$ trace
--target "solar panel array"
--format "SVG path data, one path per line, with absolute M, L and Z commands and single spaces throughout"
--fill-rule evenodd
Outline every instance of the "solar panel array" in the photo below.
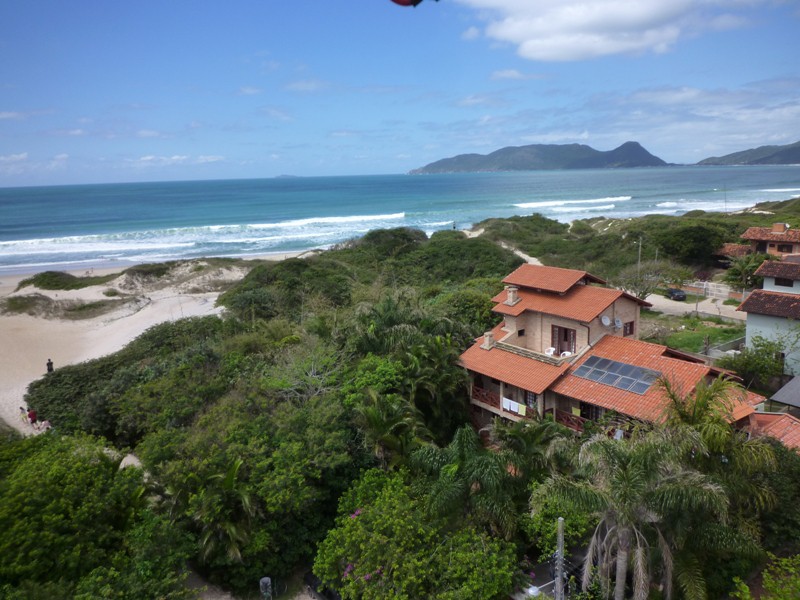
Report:
M 645 393 L 659 377 L 660 373 L 653 370 L 591 355 L 584 363 L 573 372 L 576 376 L 627 391 L 641 395 Z

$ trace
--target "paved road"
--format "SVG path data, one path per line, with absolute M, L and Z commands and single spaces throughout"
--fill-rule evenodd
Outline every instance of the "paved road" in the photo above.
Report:
M 732 306 L 723 304 L 722 300 L 708 298 L 696 303 L 684 301 L 675 301 L 658 294 L 653 294 L 647 297 L 647 301 L 653 305 L 653 309 L 667 314 L 682 315 L 696 310 L 702 313 L 743 321 L 746 320 L 746 313 L 736 310 L 736 306 Z

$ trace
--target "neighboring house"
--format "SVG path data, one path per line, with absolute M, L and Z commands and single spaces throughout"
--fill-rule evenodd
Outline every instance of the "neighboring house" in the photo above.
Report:
M 763 278 L 764 282 L 762 290 L 754 290 L 737 309 L 747 313 L 746 328 L 746 346 L 751 347 L 753 337 L 758 336 L 789 345 L 784 356 L 784 372 L 793 375 L 800 375 L 800 318 L 800 263 L 794 261 L 796 257 L 791 257 L 783 261 L 765 261 L 754 274 Z
M 488 423 L 495 415 L 514 420 L 552 414 L 556 420 L 576 430 L 582 430 L 585 420 L 597 420 L 610 410 L 624 419 L 656 422 L 666 408 L 666 396 L 656 380 L 663 375 L 682 393 L 690 393 L 700 380 L 710 380 L 721 375 L 720 371 L 684 354 L 659 345 L 638 341 L 640 307 L 650 304 L 622 291 L 595 286 L 606 282 L 586 272 L 525 264 L 504 279 L 507 288 L 493 299 L 497 303 L 493 311 L 504 317 L 501 323 L 476 341 L 461 357 L 462 364 L 469 372 L 473 420 L 479 424 Z M 746 419 L 754 410 L 752 404 L 743 399 L 735 405 L 734 420 Z
M 750 418 L 750 434 L 756 436 L 761 436 L 765 435 L 780 440 L 786 447 L 794 449 L 800 449 L 800 420 L 792 415 L 785 413 L 754 413 Z
M 771 227 L 749 227 L 740 237 L 749 242 L 751 247 L 752 252 L 775 255 L 775 256 L 782 257 L 787 255 L 800 253 L 800 230 L 791 228 L 787 223 L 776 223 Z

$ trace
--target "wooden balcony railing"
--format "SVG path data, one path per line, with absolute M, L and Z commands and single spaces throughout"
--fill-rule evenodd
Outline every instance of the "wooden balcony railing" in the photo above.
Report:
M 496 393 L 473 385 L 472 398 L 477 401 L 497 409 L 501 408 L 500 396 Z
M 584 423 L 588 420 L 579 416 L 571 414 L 571 413 L 557 409 L 550 409 L 546 412 L 553 415 L 555 421 L 569 428 L 582 433 L 584 427 Z

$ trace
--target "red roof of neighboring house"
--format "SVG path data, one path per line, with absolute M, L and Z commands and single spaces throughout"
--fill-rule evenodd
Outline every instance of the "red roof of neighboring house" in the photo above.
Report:
M 653 370 L 670 380 L 674 387 L 684 393 L 692 391 L 698 382 L 720 372 L 706 365 L 695 363 L 668 356 L 666 347 L 632 339 L 607 335 L 573 364 L 571 371 L 550 387 L 557 393 L 630 416 L 644 421 L 657 421 L 661 419 L 667 403 L 664 389 L 656 382 L 642 395 L 576 376 L 571 373 L 592 355 Z M 732 419 L 736 421 L 752 413 L 753 407 L 743 399 L 734 403 Z
M 731 243 L 726 243 L 714 254 L 721 256 L 733 258 L 744 256 L 752 252 L 750 245 Z
M 763 277 L 776 277 L 796 280 L 800 280 L 800 263 L 771 260 L 765 260 L 756 271 L 755 275 Z
M 779 233 L 773 232 L 771 227 L 749 227 L 740 237 L 743 239 L 757 241 L 784 242 L 800 242 L 800 229 L 790 229 Z
M 512 353 L 496 346 L 488 350 L 480 347 L 485 338 L 481 337 L 460 356 L 461 365 L 467 369 L 541 395 L 549 386 L 569 368 L 569 364 L 565 362 L 559 366 L 554 365 Z M 501 325 L 494 329 L 495 337 L 502 337 Z
M 740 305 L 737 309 L 744 312 L 769 316 L 793 319 L 800 319 L 800 294 L 791 294 L 762 290 L 754 290 Z
M 560 293 L 564 293 L 582 280 L 589 282 L 604 284 L 605 281 L 584 271 L 537 265 L 525 263 L 503 279 L 503 283 L 522 288 L 528 288 Z
M 501 315 L 517 316 L 526 311 L 538 312 L 586 323 L 590 322 L 617 300 L 624 297 L 643 306 L 651 306 L 651 304 L 619 290 L 594 286 L 578 285 L 562 295 L 528 290 L 519 290 L 517 294 L 520 300 L 512 306 L 504 304 L 507 297 L 507 291 L 503 291 L 492 299 L 497 304 L 493 310 Z
M 762 435 L 767 435 L 779 440 L 786 446 L 790 448 L 800 448 L 800 420 L 793 416 L 785 413 L 756 413 L 751 416 L 751 423 L 754 423 L 753 432 Z

